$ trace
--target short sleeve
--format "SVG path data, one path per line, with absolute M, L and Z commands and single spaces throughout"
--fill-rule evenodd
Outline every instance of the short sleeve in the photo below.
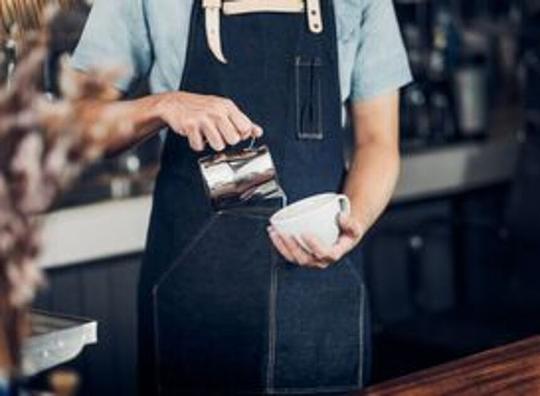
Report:
M 351 93 L 351 100 L 356 101 L 366 100 L 402 87 L 412 81 L 412 77 L 406 52 L 392 0 L 367 0 L 362 19 L 362 26 L 360 34 L 360 41 L 353 71 Z
M 152 54 L 150 41 L 144 13 L 143 0 L 95 0 L 80 40 L 71 60 L 71 65 L 75 70 L 87 71 L 98 67 L 105 68 L 122 68 L 122 76 L 114 85 L 123 92 L 127 92 L 132 84 L 146 76 L 151 66 Z

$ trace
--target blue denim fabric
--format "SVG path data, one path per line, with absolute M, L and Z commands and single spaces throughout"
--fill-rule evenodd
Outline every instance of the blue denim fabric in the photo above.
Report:
M 157 381 L 162 394 L 230 394 L 242 392 L 263 393 L 265 389 L 269 348 L 270 294 L 270 280 L 273 269 L 271 261 L 272 251 L 266 240 L 267 213 L 262 212 L 214 213 L 204 225 L 172 267 L 161 279 L 154 290 L 156 330 L 156 351 L 159 368 Z
M 72 63 L 75 68 L 85 70 L 95 67 L 122 66 L 126 73 L 117 83 L 119 90 L 126 91 L 138 80 L 149 75 L 153 92 L 175 91 L 178 87 L 185 69 L 191 12 L 195 0 L 94 0 L 94 5 L 83 35 L 75 54 Z M 392 0 L 335 0 L 338 49 L 340 61 L 340 75 L 341 97 L 343 105 L 348 100 L 364 100 L 401 87 L 411 81 L 411 74 L 396 17 Z
M 359 365 L 367 365 L 365 344 L 369 339 L 366 326 L 367 316 L 364 283 L 349 258 L 327 271 L 306 270 L 282 261 L 267 241 L 265 228 L 269 217 L 277 207 L 213 213 L 173 265 L 160 279 L 154 289 L 156 336 L 156 359 L 159 363 L 157 382 L 162 395 L 190 394 L 194 395 L 332 393 L 356 390 L 363 384 L 365 371 Z M 221 247 L 209 249 L 209 245 Z
M 156 191 L 148 245 L 141 275 L 139 337 L 141 353 L 140 377 L 144 396 L 154 394 L 158 388 L 160 395 L 261 393 L 278 394 L 343 392 L 361 388 L 365 381 L 367 330 L 367 299 L 358 255 L 354 253 L 326 271 L 307 269 L 286 262 L 277 255 L 266 233 L 268 218 L 279 206 L 247 208 L 215 213 L 206 197 L 197 162 L 201 154 L 193 152 L 182 137 L 171 132 L 167 137 Z M 267 130 L 260 143 L 268 145 L 273 155 L 282 185 L 291 202 L 322 192 L 340 191 L 345 172 L 342 154 L 340 92 L 336 30 L 332 3 L 323 3 L 324 34 L 315 35 L 308 31 L 303 15 L 258 15 L 224 18 L 221 25 L 227 39 L 222 42 L 230 60 L 228 66 L 218 63 L 207 49 L 202 8 L 194 8 L 186 68 L 180 88 L 187 91 L 228 96 L 249 112 Z M 284 40 L 273 40 L 279 35 Z

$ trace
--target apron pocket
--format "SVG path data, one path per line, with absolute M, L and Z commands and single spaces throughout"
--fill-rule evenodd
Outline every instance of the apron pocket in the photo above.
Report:
M 301 140 L 323 140 L 322 108 L 322 97 L 321 70 L 323 66 L 322 59 L 318 57 L 309 57 L 297 56 L 295 60 L 295 102 L 296 114 L 297 138 Z
M 362 383 L 365 314 L 363 310 L 365 297 L 362 285 L 347 264 L 343 261 L 324 271 L 306 269 L 291 265 L 280 266 L 278 284 L 276 341 L 275 348 L 275 366 L 273 382 L 275 391 L 308 391 L 312 393 L 332 389 L 350 389 L 359 388 Z

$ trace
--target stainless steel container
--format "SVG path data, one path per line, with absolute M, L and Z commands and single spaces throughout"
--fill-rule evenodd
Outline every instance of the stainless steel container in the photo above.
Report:
M 268 199 L 273 199 L 277 198 L 286 201 L 285 195 L 279 183 L 276 169 L 270 152 L 267 146 L 262 146 L 257 148 L 251 147 L 246 149 L 230 151 L 202 158 L 199 162 L 200 168 L 208 195 L 214 207 L 219 210 L 234 207 L 242 206 Z
M 485 133 L 488 126 L 489 106 L 487 72 L 485 65 L 477 65 L 471 64 L 459 68 L 456 72 L 454 78 L 454 84 L 457 112 L 458 127 L 461 133 L 464 137 L 473 137 Z

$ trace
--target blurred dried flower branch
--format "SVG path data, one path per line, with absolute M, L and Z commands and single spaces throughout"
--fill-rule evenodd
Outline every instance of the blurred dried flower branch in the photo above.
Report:
M 52 99 L 41 90 L 42 66 L 47 53 L 48 34 L 45 28 L 24 35 L 21 42 L 17 66 L 9 84 L 0 88 L 0 370 L 8 373 L 17 368 L 20 361 L 19 350 L 24 337 L 28 333 L 26 323 L 27 310 L 38 288 L 44 284 L 43 275 L 36 263 L 40 250 L 40 221 L 37 215 L 49 208 L 63 191 L 77 178 L 85 167 L 102 156 L 107 138 L 112 134 L 129 133 L 131 126 L 122 120 L 119 114 L 112 112 L 103 113 L 89 118 L 80 111 L 81 101 L 109 99 L 110 81 L 119 76 L 117 72 L 94 72 L 83 76 L 69 69 L 65 61 L 60 80 L 61 95 L 59 99 Z M 49 9 L 46 14 L 49 21 L 54 13 Z
M 44 10 L 48 4 L 54 4 L 63 9 L 67 9 L 74 5 L 76 0 L 2 0 L 0 3 L 0 37 L 8 37 L 13 35 L 12 27 L 17 26 L 17 35 L 23 35 L 27 32 L 33 32 L 41 26 L 44 19 Z

